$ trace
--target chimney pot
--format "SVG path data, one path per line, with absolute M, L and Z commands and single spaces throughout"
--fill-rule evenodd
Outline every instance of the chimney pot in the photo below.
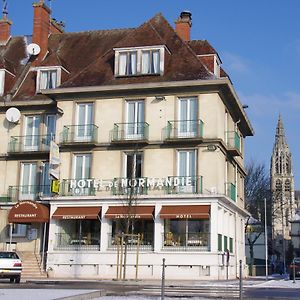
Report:
M 186 10 L 181 12 L 179 17 L 175 22 L 176 28 L 176 32 L 182 40 L 186 41 L 190 41 L 190 29 L 192 25 L 192 16 L 191 12 Z

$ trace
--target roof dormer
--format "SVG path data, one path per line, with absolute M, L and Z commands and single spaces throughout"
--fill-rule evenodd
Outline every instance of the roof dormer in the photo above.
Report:
M 39 92 L 44 89 L 54 89 L 60 85 L 61 83 L 61 72 L 62 68 L 59 66 L 55 66 L 53 67 L 41 67 L 37 68 L 37 74 L 36 91 Z
M 156 46 L 135 47 L 125 48 L 115 48 L 115 76 L 118 77 L 130 76 L 153 75 L 162 75 L 164 71 L 164 58 L 165 46 L 161 45 Z

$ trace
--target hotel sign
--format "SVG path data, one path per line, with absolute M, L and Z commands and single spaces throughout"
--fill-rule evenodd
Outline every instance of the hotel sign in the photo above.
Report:
M 157 190 L 170 187 L 174 188 L 179 187 L 195 187 L 196 183 L 195 177 L 183 177 L 179 176 L 177 177 L 155 178 L 135 178 L 131 179 L 125 178 L 118 178 L 113 180 L 93 179 L 71 179 L 69 182 L 69 186 L 70 190 L 76 194 L 80 194 L 84 189 L 92 189 L 96 191 L 108 191 L 114 189 L 140 188 L 142 189 Z

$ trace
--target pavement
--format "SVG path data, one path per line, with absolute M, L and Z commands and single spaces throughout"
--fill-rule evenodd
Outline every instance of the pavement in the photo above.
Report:
M 78 280 L 62 278 L 56 279 L 31 279 L 22 280 L 23 283 L 32 283 L 44 285 L 53 285 L 51 289 L 44 288 L 40 289 L 24 289 L 21 287 L 17 289 L 0 289 L 0 299 L 10 300 L 14 300 L 20 297 L 25 300 L 39 299 L 48 300 L 58 299 L 63 300 L 101 299 L 124 299 L 124 297 L 114 298 L 108 297 L 105 290 L 97 289 L 96 283 L 111 283 L 122 286 L 123 285 L 152 286 L 160 286 L 161 282 L 158 280 L 141 280 L 137 281 L 133 280 L 120 281 L 108 280 Z M 267 281 L 265 277 L 250 277 L 244 280 L 243 281 L 243 287 L 250 288 L 261 288 L 300 289 L 300 281 L 299 279 L 294 282 L 288 279 L 288 276 L 280 275 L 271 275 Z M 205 287 L 209 288 L 239 287 L 239 279 L 234 280 L 198 281 L 185 280 L 183 281 L 166 280 L 164 285 L 174 287 Z M 77 283 L 79 287 L 80 284 L 89 283 L 95 284 L 95 289 L 54 289 L 53 286 L 59 282 L 60 284 Z M 144 298 L 136 298 L 139 299 L 146 299 Z

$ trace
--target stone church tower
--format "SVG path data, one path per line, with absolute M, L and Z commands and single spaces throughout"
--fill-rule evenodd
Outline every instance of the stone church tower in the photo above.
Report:
M 287 248 L 286 240 L 290 240 L 291 223 L 289 222 L 294 216 L 296 209 L 295 201 L 294 178 L 292 170 L 292 163 L 291 154 L 286 139 L 282 120 L 280 114 L 277 125 L 275 139 L 271 161 L 271 182 L 272 204 L 272 234 L 275 250 L 285 258 L 285 252 Z

